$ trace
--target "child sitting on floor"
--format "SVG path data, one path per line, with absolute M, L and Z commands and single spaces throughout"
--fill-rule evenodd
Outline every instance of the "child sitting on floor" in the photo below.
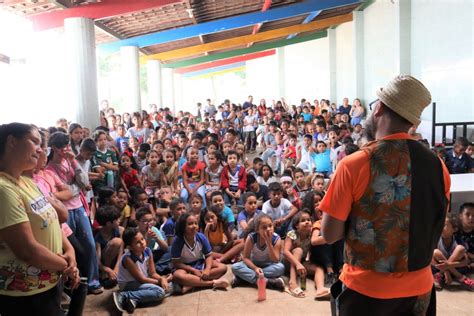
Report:
M 285 288 L 284 280 L 280 277 L 283 275 L 285 268 L 281 260 L 281 252 L 282 242 L 280 237 L 274 232 L 272 218 L 265 214 L 260 214 L 255 220 L 255 232 L 250 233 L 246 238 L 244 248 L 242 255 L 242 261 L 232 265 L 232 270 L 234 277 L 232 283 L 232 287 L 238 286 L 243 281 L 255 285 L 258 278 L 266 278 L 268 287 L 283 291 Z
M 242 197 L 244 208 L 238 215 L 237 222 L 238 228 L 238 232 L 237 234 L 238 238 L 242 238 L 245 239 L 250 232 L 253 231 L 254 225 L 254 219 L 260 212 L 257 207 L 258 203 L 256 194 L 253 192 L 245 192 Z
M 165 235 L 168 245 L 171 246 L 175 235 L 175 229 L 177 221 L 182 214 L 186 213 L 186 206 L 182 200 L 177 198 L 173 198 L 169 205 L 171 215 L 163 225 L 161 229 Z
M 205 199 L 205 170 L 206 166 L 203 162 L 198 160 L 198 149 L 193 147 L 189 147 L 187 154 L 187 162 L 183 165 L 182 169 L 183 181 L 183 188 L 181 192 L 180 196 L 183 201 L 187 201 L 190 195 L 195 193 L 199 194 L 203 198 L 204 206 L 206 206 Z
M 241 194 L 246 191 L 247 183 L 247 175 L 245 167 L 238 162 L 239 158 L 239 154 L 235 150 L 230 150 L 227 155 L 227 165 L 223 167 L 221 178 L 221 188 L 225 190 L 226 196 L 225 194 L 226 205 L 233 205 L 234 200 L 236 204 L 241 205 L 240 198 Z
M 312 221 L 309 212 L 305 211 L 302 211 L 294 216 L 292 223 L 293 230 L 289 231 L 285 240 L 283 253 L 286 260 L 290 266 L 290 276 L 288 288 L 292 296 L 300 298 L 305 297 L 305 286 L 301 285 L 298 288 L 298 283 L 297 276 L 301 279 L 306 279 L 307 273 L 307 264 L 305 263 L 310 247 Z
M 474 203 L 468 202 L 461 205 L 459 214 L 461 221 L 461 226 L 459 230 L 455 234 L 456 242 L 462 245 L 466 248 L 466 252 L 468 260 L 468 266 L 471 272 L 474 272 Z
M 169 274 L 171 271 L 171 257 L 169 247 L 162 232 L 154 226 L 155 221 L 155 217 L 148 207 L 143 207 L 137 210 L 136 217 L 137 225 L 140 232 L 144 237 L 147 243 L 147 247 L 152 250 L 153 258 L 155 263 L 155 267 L 158 274 L 163 275 Z
M 117 205 L 116 203 L 117 208 L 120 212 L 119 225 L 125 228 L 127 228 L 128 225 L 130 221 L 135 219 L 131 219 L 131 208 L 129 204 L 128 203 L 128 196 L 126 192 L 123 188 L 120 188 L 117 193 Z
M 195 287 L 208 287 L 225 289 L 229 286 L 229 282 L 223 277 L 227 270 L 227 266 L 213 259 L 211 246 L 205 235 L 199 232 L 198 221 L 197 217 L 190 213 L 184 213 L 178 220 L 176 227 L 176 236 L 171 247 L 172 261 L 175 270 L 173 274 L 174 285 L 180 285 L 182 288 L 175 287 L 178 292 L 184 293 Z
M 223 193 L 220 191 L 216 191 L 211 194 L 211 207 L 216 207 L 216 211 L 220 214 L 219 215 L 222 219 L 228 226 L 231 231 L 234 228 L 235 224 L 235 219 L 234 215 L 232 211 L 229 207 L 225 205 Z
M 234 240 L 231 232 L 228 227 L 227 223 L 223 221 L 219 215 L 221 212 L 217 206 L 213 206 L 203 214 L 203 221 L 205 225 L 204 232 L 210 243 L 214 253 L 214 258 L 223 263 L 227 263 L 239 254 L 243 249 L 243 239 Z
M 130 196 L 130 191 L 132 187 L 143 187 L 142 181 L 138 174 L 138 171 L 132 168 L 132 161 L 130 157 L 126 154 L 122 154 L 120 158 L 120 180 L 122 188 L 124 188 L 128 195 Z
M 117 275 L 119 267 L 119 259 L 123 252 L 123 242 L 121 238 L 124 228 L 120 227 L 118 221 L 120 214 L 116 207 L 108 205 L 106 205 L 99 208 L 96 213 L 96 220 L 101 226 L 101 227 L 95 236 L 96 252 L 99 265 L 99 270 L 101 273 L 101 280 L 105 287 L 115 286 L 117 282 Z
M 474 290 L 474 280 L 466 277 L 468 261 L 466 254 L 466 250 L 464 246 L 459 244 L 455 241 L 454 234 L 458 229 L 459 225 L 458 219 L 453 213 L 448 213 L 446 217 L 441 237 L 438 243 L 437 249 L 434 250 L 432 262 L 432 271 L 434 272 L 435 286 L 436 290 L 441 290 L 444 285 L 450 285 L 455 278 L 461 285 L 468 290 Z
M 292 205 L 290 201 L 284 198 L 282 198 L 283 190 L 282 186 L 278 183 L 272 183 L 268 186 L 270 199 L 264 203 L 262 208 L 262 212 L 270 216 L 276 228 L 276 232 L 282 237 L 286 237 L 287 229 L 293 216 L 298 212 L 298 209 Z
M 151 249 L 146 246 L 146 242 L 144 236 L 139 232 L 138 228 L 128 228 L 124 231 L 122 239 L 127 250 L 120 260 L 118 276 L 118 282 L 120 291 L 113 293 L 114 302 L 118 310 L 122 312 L 126 311 L 132 314 L 138 303 L 158 302 L 164 298 L 166 291 L 169 291 L 168 281 L 163 277 L 156 273 Z
M 318 141 L 316 147 L 316 153 L 312 155 L 312 157 L 314 161 L 316 172 L 319 173 L 323 174 L 325 178 L 328 178 L 332 173 L 332 166 L 330 154 L 331 152 L 329 148 L 328 150 L 326 143 L 323 141 Z

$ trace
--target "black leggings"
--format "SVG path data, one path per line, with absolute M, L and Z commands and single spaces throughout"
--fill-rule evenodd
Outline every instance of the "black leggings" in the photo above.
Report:
M 62 286 L 59 283 L 53 288 L 44 292 L 34 295 L 18 297 L 7 296 L 5 295 L 0 295 L 0 313 L 2 316 L 11 315 L 15 316 L 20 315 L 28 315 L 49 316 L 64 315 L 60 305 L 61 301 Z
M 74 234 L 71 234 L 71 235 L 67 237 L 69 241 L 73 247 L 74 248 L 77 265 L 81 277 L 86 277 L 88 276 L 87 271 L 87 260 L 83 260 L 87 258 L 85 251 L 83 247 L 80 243 L 77 238 Z

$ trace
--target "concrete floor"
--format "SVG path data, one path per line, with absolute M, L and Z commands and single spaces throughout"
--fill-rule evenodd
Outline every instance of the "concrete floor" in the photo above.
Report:
M 151 307 L 137 308 L 134 315 L 181 315 L 186 316 L 207 315 L 243 315 L 247 316 L 252 315 L 306 315 L 317 316 L 330 315 L 330 305 L 328 301 L 322 302 L 313 300 L 315 293 L 314 282 L 307 280 L 306 298 L 295 298 L 284 292 L 267 290 L 267 301 L 257 302 L 257 290 L 250 287 L 239 287 L 225 291 L 200 290 L 180 296 L 167 297 L 162 303 Z M 437 301 L 438 315 L 474 316 L 474 293 L 458 289 L 454 287 L 437 292 Z M 84 315 L 120 315 L 113 304 L 112 290 L 106 290 L 102 295 L 88 295 Z M 232 275 L 229 267 L 226 277 L 231 281 Z

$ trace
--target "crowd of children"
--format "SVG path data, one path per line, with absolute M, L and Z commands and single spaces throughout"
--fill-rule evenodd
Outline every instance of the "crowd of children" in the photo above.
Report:
M 119 115 L 111 108 L 102 110 L 102 125 L 92 131 L 59 119 L 57 127 L 41 130 L 47 142 L 48 159 L 38 170 L 38 178 L 47 176 L 52 185 L 50 191 L 69 209 L 69 217 L 63 226 L 76 250 L 81 275 L 88 278 L 89 292 L 99 294 L 103 287 L 119 287 L 113 296 L 117 308 L 131 313 L 138 304 L 159 301 L 171 294 L 182 294 L 194 288 L 226 288 L 244 283 L 256 284 L 258 279 L 265 278 L 267 287 L 287 291 L 295 297 L 306 297 L 306 276 L 314 276 L 317 300 L 330 298 L 329 286 L 337 279 L 343 264 L 343 240 L 329 245 L 321 235 L 321 214 L 318 207 L 331 176 L 340 160 L 356 151 L 368 141 L 360 122 L 363 112 L 358 99 L 355 112 L 346 103 L 338 109 L 327 100 L 315 101 L 313 105 L 303 99 L 300 106 L 290 107 L 280 101 L 273 106 L 246 104 L 246 109 L 226 102 L 219 107 L 215 117 L 206 111 L 195 116 L 180 111 L 174 117 L 168 108 L 156 110 L 151 114 L 145 112 Z M 459 216 L 448 215 L 443 233 L 433 257 L 433 271 L 438 289 L 456 279 L 467 288 L 474 289 L 474 282 L 465 276 L 474 266 L 474 204 L 467 203 L 462 206 Z M 463 157 L 468 146 L 460 140 L 449 155 Z M 234 277 L 231 284 L 223 277 L 227 270 L 230 263 Z M 261 154 L 252 159 L 247 156 L 258 148 Z M 287 286 L 282 277 L 286 272 L 289 277 Z M 452 168 L 461 168 L 458 160 Z M 457 150 L 465 145 L 461 156 Z

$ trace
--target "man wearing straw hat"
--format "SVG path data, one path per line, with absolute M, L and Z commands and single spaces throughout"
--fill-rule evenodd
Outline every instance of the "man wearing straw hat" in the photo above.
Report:
M 374 140 L 352 155 L 345 158 L 339 164 L 320 208 L 323 212 L 322 233 L 328 244 L 345 238 L 345 263 L 339 280 L 331 289 L 333 297 L 333 314 L 342 315 L 436 315 L 436 302 L 430 263 L 444 224 L 449 195 L 450 183 L 449 173 L 444 165 L 430 150 L 411 138 L 408 132 L 411 126 L 419 124 L 422 111 L 431 101 L 431 94 L 420 81 L 409 75 L 399 75 L 390 81 L 387 86 L 376 91 L 378 97 L 370 117 L 366 123 L 366 131 Z

